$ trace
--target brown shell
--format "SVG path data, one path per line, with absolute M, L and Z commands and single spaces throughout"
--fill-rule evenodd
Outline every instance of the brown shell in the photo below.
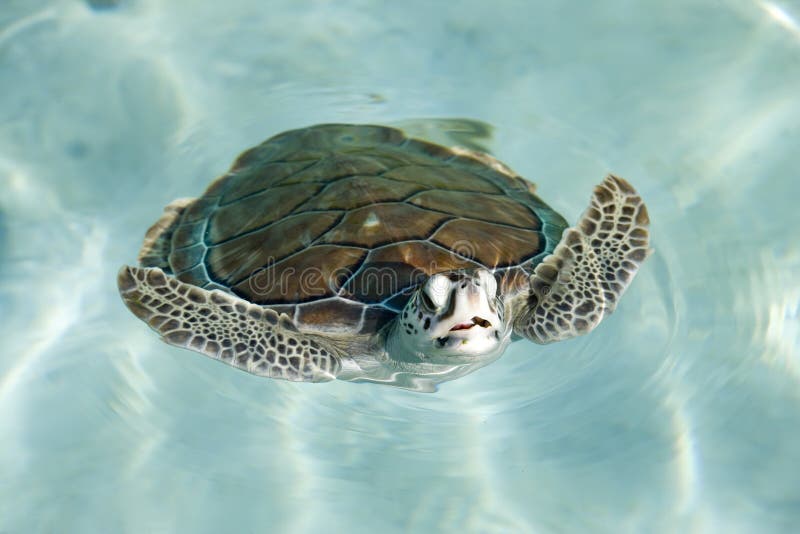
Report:
M 489 156 L 406 138 L 400 130 L 379 126 L 321 125 L 282 133 L 241 154 L 228 173 L 211 184 L 205 194 L 183 210 L 172 227 L 167 265 L 179 279 L 202 287 L 224 289 L 250 301 L 290 314 L 300 326 L 312 329 L 374 332 L 402 308 L 412 288 L 435 272 L 483 266 L 496 272 L 505 291 L 519 286 L 540 260 L 554 249 L 567 223 L 533 193 L 533 186 Z

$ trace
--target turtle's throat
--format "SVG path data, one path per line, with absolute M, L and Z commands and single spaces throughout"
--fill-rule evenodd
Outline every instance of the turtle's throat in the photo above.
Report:
M 418 363 L 424 361 L 424 354 L 421 354 L 414 344 L 414 340 L 410 336 L 404 335 L 403 328 L 398 317 L 393 320 L 386 325 L 379 334 L 382 338 L 383 345 L 390 360 L 412 363 Z

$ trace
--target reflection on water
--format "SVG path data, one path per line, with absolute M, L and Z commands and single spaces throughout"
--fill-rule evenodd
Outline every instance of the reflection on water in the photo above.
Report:
M 793 90 L 799 82 L 797 8 L 784 2 L 642 6 L 609 2 L 588 11 L 565 4 L 531 7 L 504 5 L 375 7 L 359 2 L 271 5 L 240 0 L 218 4 L 134 2 L 39 2 L 15 4 L 0 17 L 0 254 L 0 431 L 0 531 L 274 531 L 676 532 L 786 532 L 800 521 L 800 431 L 800 251 L 796 157 L 800 111 Z M 495 126 L 489 149 L 538 184 L 540 195 L 572 221 L 579 215 L 595 183 L 609 170 L 629 178 L 649 204 L 654 252 L 614 315 L 589 336 L 544 347 L 518 342 L 499 361 L 428 395 L 352 383 L 292 384 L 260 379 L 162 343 L 127 313 L 115 292 L 115 270 L 133 259 L 145 228 L 171 199 L 198 193 L 240 150 L 282 130 L 319 122 L 396 122 L 409 117 L 475 117 Z

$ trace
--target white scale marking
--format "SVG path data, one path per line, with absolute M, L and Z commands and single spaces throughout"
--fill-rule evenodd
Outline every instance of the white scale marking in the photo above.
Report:
M 368 228 L 372 228 L 380 225 L 380 221 L 377 215 L 372 211 L 367 217 L 363 224 L 363 227 Z

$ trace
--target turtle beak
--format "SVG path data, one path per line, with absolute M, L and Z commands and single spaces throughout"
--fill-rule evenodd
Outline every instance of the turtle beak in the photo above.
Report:
M 450 317 L 455 320 L 448 328 L 448 332 L 453 333 L 458 332 L 466 336 L 468 331 L 475 329 L 480 330 L 488 329 L 499 325 L 500 321 L 495 309 L 494 302 L 496 290 L 496 285 L 487 284 L 480 276 L 461 279 L 454 288 L 450 297 L 447 310 L 442 314 L 444 318 Z
M 488 328 L 492 326 L 492 323 L 488 320 L 478 316 L 474 316 L 469 322 L 459 323 L 454 326 L 450 329 L 451 332 L 461 330 L 467 330 L 476 326 L 484 328 Z

